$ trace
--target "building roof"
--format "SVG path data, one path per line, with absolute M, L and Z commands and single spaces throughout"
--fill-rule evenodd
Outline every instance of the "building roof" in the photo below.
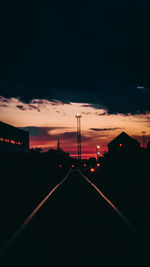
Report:
M 3 138 L 12 140 L 17 141 L 21 141 L 26 138 L 28 137 L 29 133 L 29 132 L 19 129 L 11 125 L 5 123 L 1 121 L 0 122 L 0 138 Z
M 138 145 L 139 145 L 139 142 L 135 139 L 130 136 L 123 131 L 122 133 L 121 133 L 108 144 L 108 146 L 113 144 L 125 141 L 125 142 L 130 143 L 134 143 Z

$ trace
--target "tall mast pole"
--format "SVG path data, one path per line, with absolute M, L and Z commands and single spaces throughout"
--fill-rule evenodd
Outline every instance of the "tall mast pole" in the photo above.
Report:
M 80 114 L 76 114 L 76 116 L 75 116 L 77 119 L 77 145 L 78 155 L 78 159 L 81 159 L 81 115 Z

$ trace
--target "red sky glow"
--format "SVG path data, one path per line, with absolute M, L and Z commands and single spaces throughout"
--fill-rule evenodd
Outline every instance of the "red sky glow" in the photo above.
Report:
M 99 109 L 94 107 L 88 103 L 72 103 L 65 104 L 59 101 L 38 100 L 34 99 L 28 104 L 23 103 L 16 98 L 6 99 L 4 97 L 0 97 L 0 120 L 13 126 L 22 128 L 30 132 L 30 148 L 41 147 L 43 151 L 53 148 L 56 149 L 58 137 L 60 140 L 60 145 L 63 150 L 70 153 L 72 156 L 76 156 L 77 152 L 76 137 L 76 120 L 75 115 L 79 112 L 82 116 L 81 120 L 82 140 L 82 151 L 83 157 L 87 157 L 96 156 L 96 146 L 100 144 L 100 152 L 103 153 L 107 150 L 107 144 L 115 137 L 123 131 L 135 138 L 141 143 L 142 141 L 142 131 L 146 131 L 146 142 L 150 141 L 149 135 L 150 125 L 150 113 L 135 115 L 131 115 L 113 114 L 109 115 L 105 109 Z

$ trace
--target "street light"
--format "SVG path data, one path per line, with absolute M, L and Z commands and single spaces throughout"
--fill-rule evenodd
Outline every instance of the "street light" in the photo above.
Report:
M 82 117 L 78 112 L 76 115 L 76 118 L 81 118 Z
M 100 153 L 99 148 L 100 150 L 100 146 L 98 144 L 96 148 L 97 156 L 97 161 L 98 161 Z

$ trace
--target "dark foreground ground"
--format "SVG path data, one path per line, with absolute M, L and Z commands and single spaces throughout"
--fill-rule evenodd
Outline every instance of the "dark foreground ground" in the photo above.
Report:
M 130 229 L 113 210 L 84 179 L 77 171 L 74 171 L 60 188 L 59 187 L 39 211 L 25 230 L 1 258 L 1 266 L 107 266 L 149 266 L 150 262 L 149 255 L 149 248 L 145 241 Z M 16 161 L 16 168 L 8 166 L 2 170 L 0 193 L 1 193 L 1 209 L 0 234 L 1 238 L 0 245 L 2 248 L 6 242 L 39 203 L 59 181 L 63 179 L 69 168 L 60 169 L 50 164 L 47 168 L 43 168 L 37 164 L 30 166 L 30 173 L 28 168 L 23 169 L 18 166 Z M 149 190 L 148 185 L 149 179 L 149 175 L 135 174 L 118 174 L 102 173 L 98 171 L 94 174 L 89 174 L 87 170 L 82 171 L 91 178 L 97 185 L 127 217 L 135 226 L 137 230 L 147 241 L 150 240 L 149 220 Z

